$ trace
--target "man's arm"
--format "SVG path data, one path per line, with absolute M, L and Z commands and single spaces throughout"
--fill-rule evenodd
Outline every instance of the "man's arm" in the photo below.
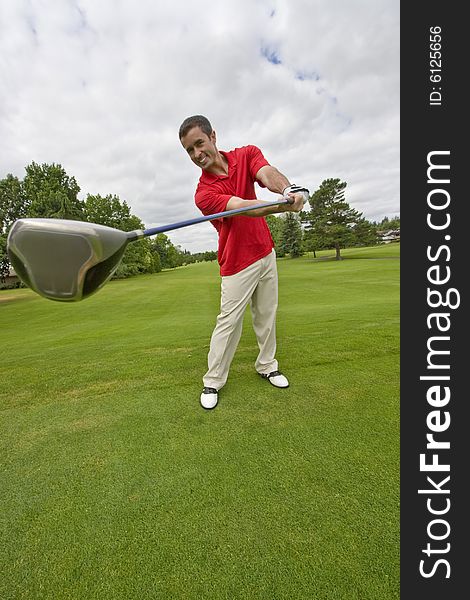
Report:
M 267 189 L 275 193 L 281 194 L 290 184 L 287 178 L 273 166 L 265 165 L 259 169 L 256 175 L 256 179 L 260 181 Z M 286 204 L 258 209 L 246 213 L 246 216 L 259 217 L 277 213 L 288 212 L 286 211 L 300 212 L 304 205 L 304 198 L 302 194 L 287 194 L 295 201 L 291 204 Z M 226 206 L 226 210 L 229 210 L 251 206 L 262 203 L 258 200 L 245 200 L 233 195 L 229 200 Z
M 303 206 L 303 200 L 300 200 L 300 206 L 299 208 L 295 202 L 292 204 L 272 205 L 265 208 L 259 208 L 246 213 L 244 216 L 259 217 L 282 212 L 291 211 L 299 212 Z M 229 210 L 241 208 L 247 208 L 256 205 L 263 204 L 263 201 L 259 200 L 247 200 L 234 196 L 232 196 L 227 203 L 225 210 Z
M 276 168 L 269 165 L 265 165 L 259 169 L 256 175 L 256 179 L 262 183 L 266 188 L 272 192 L 282 194 L 285 189 L 291 184 L 286 177 Z

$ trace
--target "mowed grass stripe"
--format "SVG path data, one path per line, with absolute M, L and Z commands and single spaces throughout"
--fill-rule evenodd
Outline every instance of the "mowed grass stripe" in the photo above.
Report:
M 24 289 L 0 294 L 2 349 L 0 406 L 2 458 L 0 481 L 2 546 L 0 598 L 146 599 L 260 599 L 377 600 L 399 598 L 399 310 L 399 246 L 344 250 L 344 261 L 336 262 L 325 252 L 295 260 L 279 259 L 278 359 L 292 384 L 288 390 L 276 390 L 255 373 L 256 343 L 247 311 L 243 336 L 217 410 L 206 412 L 197 404 L 210 336 L 219 309 L 218 265 L 202 263 L 154 275 L 112 282 L 89 300 L 72 305 L 49 302 Z

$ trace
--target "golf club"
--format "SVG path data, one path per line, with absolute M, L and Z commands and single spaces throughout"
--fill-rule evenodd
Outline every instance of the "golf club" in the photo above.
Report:
M 48 299 L 66 302 L 80 301 L 99 290 L 112 276 L 118 267 L 128 243 L 160 233 L 219 218 L 227 217 L 266 207 L 292 203 L 293 199 L 284 197 L 276 201 L 265 202 L 250 207 L 230 210 L 158 227 L 127 232 L 105 226 L 87 222 L 49 218 L 31 218 L 19 219 L 12 225 L 7 240 L 7 250 L 10 261 L 20 279 L 35 292 Z

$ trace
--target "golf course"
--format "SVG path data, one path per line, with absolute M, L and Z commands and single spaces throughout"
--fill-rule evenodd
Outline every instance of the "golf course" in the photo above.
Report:
M 254 372 L 257 344 L 248 307 L 243 333 L 227 382 L 213 411 L 202 410 L 199 401 L 210 338 L 219 308 L 219 270 L 216 262 L 203 262 L 123 280 L 113 280 L 84 302 L 64 303 L 46 300 L 27 288 L 0 291 L 0 396 L 1 600 L 399 600 L 399 243 L 372 247 L 342 249 L 342 261 L 334 261 L 334 251 L 322 251 L 294 259 L 278 259 L 279 299 L 277 330 L 279 367 L 291 381 L 289 389 L 276 389 Z

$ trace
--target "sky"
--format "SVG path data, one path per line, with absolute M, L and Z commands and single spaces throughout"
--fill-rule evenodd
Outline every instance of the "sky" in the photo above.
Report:
M 326 178 L 337 178 L 347 183 L 345 200 L 372 222 L 399 215 L 399 0 L 219 0 L 210 4 L 184 0 L 173 2 L 141 0 L 0 0 L 0 179 L 10 173 L 22 179 L 28 163 L 58 163 L 78 181 L 81 200 L 88 194 L 117 195 L 148 228 L 200 216 L 193 195 L 201 172 L 191 161 L 178 140 L 178 128 L 187 115 L 202 114 L 208 117 L 217 135 L 217 146 L 221 151 L 251 144 L 258 146 L 268 161 L 294 183 L 315 191 Z M 192 253 L 217 249 L 217 233 L 209 222 L 166 233 L 173 243 Z M 275 200 L 278 196 L 256 185 L 259 200 Z

